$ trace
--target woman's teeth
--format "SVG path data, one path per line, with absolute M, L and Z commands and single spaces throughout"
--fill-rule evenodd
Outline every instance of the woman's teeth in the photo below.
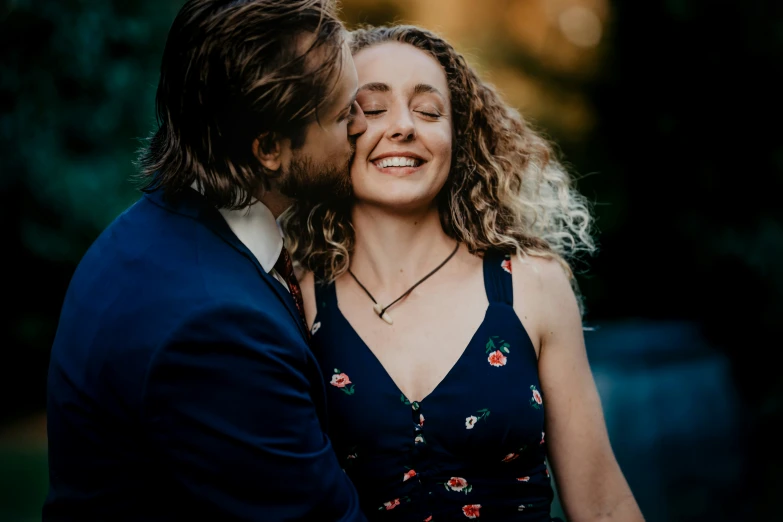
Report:
M 375 165 L 380 168 L 393 167 L 416 167 L 420 165 L 421 161 L 417 159 L 409 157 L 387 157 L 382 159 L 375 162 Z

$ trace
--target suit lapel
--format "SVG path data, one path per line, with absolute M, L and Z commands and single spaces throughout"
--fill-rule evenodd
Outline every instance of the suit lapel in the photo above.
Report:
M 302 322 L 291 294 L 282 284 L 271 275 L 265 271 L 254 255 L 250 251 L 235 235 L 218 210 L 208 204 L 201 194 L 190 188 L 182 192 L 175 202 L 164 198 L 161 190 L 155 190 L 144 195 L 159 206 L 190 217 L 203 224 L 254 264 L 259 274 L 276 294 L 286 308 L 304 337 L 307 338 L 306 326 Z

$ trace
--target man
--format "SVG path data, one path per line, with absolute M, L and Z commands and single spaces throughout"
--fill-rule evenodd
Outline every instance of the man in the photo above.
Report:
M 48 385 L 50 491 L 43 508 L 43 521 L 201 520 L 238 521 L 361 521 L 355 490 L 340 467 L 325 434 L 324 378 L 309 349 L 300 306 L 300 293 L 276 223 L 277 216 L 299 195 L 333 193 L 346 187 L 350 140 L 367 127 L 355 100 L 358 78 L 345 41 L 345 33 L 329 0 L 189 0 L 171 26 L 164 53 L 157 95 L 158 129 L 140 160 L 145 195 L 104 231 L 81 260 L 67 292 L 51 356 Z

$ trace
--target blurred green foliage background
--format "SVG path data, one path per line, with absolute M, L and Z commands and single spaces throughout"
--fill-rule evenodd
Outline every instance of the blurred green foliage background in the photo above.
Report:
M 782 114 L 778 76 L 783 62 L 783 2 L 748 0 L 343 0 L 343 18 L 350 27 L 360 23 L 414 22 L 447 36 L 489 82 L 556 144 L 578 179 L 578 186 L 595 202 L 600 250 L 578 277 L 587 302 L 587 324 L 624 333 L 587 340 L 621 463 L 629 476 L 648 476 L 631 484 L 645 501 L 647 520 L 779 520 L 776 494 L 783 488 L 778 430 L 773 428 L 783 415 L 783 140 L 778 126 Z M 139 196 L 130 181 L 135 153 L 153 128 L 155 84 L 167 30 L 182 0 L 5 0 L 0 11 L 0 214 L 3 233 L 4 295 L 7 302 L 0 317 L 0 521 L 37 521 L 46 487 L 45 422 L 43 417 L 48 353 L 72 269 L 100 229 Z M 699 477 L 677 488 L 677 494 L 654 487 L 677 478 L 658 470 L 643 469 L 633 449 L 643 447 L 623 434 L 663 431 L 674 402 L 688 400 L 677 427 L 694 449 L 731 432 L 731 448 L 721 442 L 715 451 L 711 473 L 740 473 L 730 483 L 734 497 L 713 498 L 715 490 L 700 487 Z M 687 378 L 676 370 L 682 361 L 707 361 L 709 352 L 727 363 L 726 383 L 708 389 L 707 370 Z M 648 410 L 613 409 L 618 398 L 646 390 L 678 390 L 669 403 L 649 401 L 644 406 L 659 411 L 654 423 Z M 720 390 L 732 390 L 727 401 L 709 405 L 730 413 L 731 426 L 714 421 L 693 422 L 708 402 L 721 401 Z M 672 464 L 686 457 L 663 444 L 663 435 L 653 444 Z M 686 323 L 707 349 L 679 330 L 668 338 L 666 325 Z M 719 504 L 726 518 L 707 516 L 710 504 Z M 665 515 L 653 514 L 656 504 L 674 505 Z M 731 465 L 725 455 L 743 460 Z

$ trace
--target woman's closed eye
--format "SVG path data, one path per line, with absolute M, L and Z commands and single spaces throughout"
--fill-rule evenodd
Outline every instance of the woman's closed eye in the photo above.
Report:
M 443 115 L 438 112 L 434 110 L 417 110 L 418 113 L 430 118 L 439 118 Z
M 434 108 L 417 109 L 411 111 L 431 120 L 437 120 L 444 116 L 438 109 Z M 366 109 L 362 109 L 362 111 L 366 117 L 371 117 L 379 116 L 387 112 L 387 109 L 378 107 L 369 107 Z
M 436 111 L 425 110 L 416 110 L 414 111 L 426 117 L 434 119 L 440 118 L 443 115 Z M 363 110 L 364 116 L 373 116 L 382 114 L 386 112 L 386 109 L 371 109 L 369 110 Z

